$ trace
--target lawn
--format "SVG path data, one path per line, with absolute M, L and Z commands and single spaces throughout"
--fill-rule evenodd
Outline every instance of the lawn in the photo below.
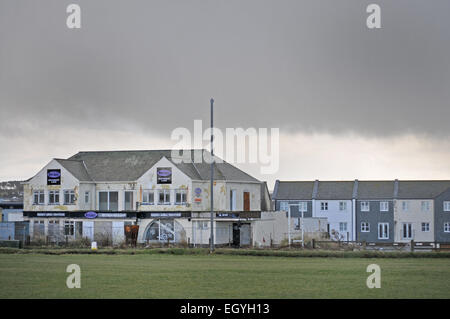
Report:
M 170 255 L 166 254 L 142 255 L 82 255 L 0 254 L 0 298 L 450 298 L 450 258 L 410 258 L 297 258 L 220 255 Z M 70 264 L 78 264 L 81 268 L 81 289 L 70 289 L 66 288 L 66 267 Z M 381 289 L 368 289 L 366 285 L 367 274 L 366 267 L 373 262 L 381 267 Z

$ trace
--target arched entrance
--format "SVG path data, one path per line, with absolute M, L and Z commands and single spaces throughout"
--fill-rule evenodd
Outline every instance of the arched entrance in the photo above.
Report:
M 144 234 L 144 240 L 151 242 L 179 242 L 185 240 L 186 234 L 184 229 L 178 222 L 173 219 L 155 219 L 148 225 Z

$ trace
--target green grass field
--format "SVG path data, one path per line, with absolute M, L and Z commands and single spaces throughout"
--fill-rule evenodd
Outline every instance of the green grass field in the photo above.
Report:
M 217 255 L 170 255 L 166 254 L 140 255 L 61 255 L 57 256 L 36 254 L 0 254 L 0 298 L 450 298 L 450 259 L 412 258 L 393 259 L 389 258 L 297 258 Z M 66 284 L 66 266 L 73 263 L 81 266 L 81 289 L 67 289 Z M 367 274 L 366 267 L 373 262 L 381 266 L 381 289 L 368 289 L 366 285 Z

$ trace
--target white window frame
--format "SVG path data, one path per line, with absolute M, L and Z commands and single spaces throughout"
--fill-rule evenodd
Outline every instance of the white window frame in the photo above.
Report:
M 298 203 L 299 207 L 298 205 L 299 212 L 307 212 L 307 202 L 305 201 L 301 201 Z
M 161 205 L 170 205 L 171 203 L 171 190 L 169 189 L 160 189 L 158 192 L 158 204 Z M 161 194 L 163 194 L 164 200 L 162 203 L 160 199 Z
M 33 192 L 33 205 L 45 205 L 45 194 L 44 190 L 37 190 Z M 36 201 L 36 195 L 38 199 L 37 203 Z M 42 202 L 41 200 L 42 198 Z
M 155 203 L 155 191 L 153 190 L 144 190 L 143 193 L 142 203 L 145 205 L 154 205 Z M 150 195 L 152 195 L 153 199 L 151 201 L 150 199 Z
M 446 233 L 450 233 L 450 224 L 449 222 L 445 222 L 444 225 L 444 232 Z
M 431 207 L 430 202 L 431 201 L 421 201 L 421 211 L 424 212 L 429 212 Z
M 388 212 L 389 210 L 389 202 L 387 201 L 381 201 L 380 204 L 380 212 Z
M 402 211 L 408 211 L 409 207 L 409 202 L 407 201 L 402 201 Z
M 339 230 L 341 233 L 344 232 L 348 232 L 348 226 L 347 222 L 339 222 Z M 344 227 L 342 226 L 345 226 L 345 229 L 343 229 Z
M 289 202 L 287 201 L 280 201 L 280 211 L 284 211 L 288 212 L 289 208 Z
M 85 191 L 84 198 L 84 202 L 85 204 L 89 204 L 90 202 L 90 191 Z
M 401 234 L 402 239 L 412 239 L 413 237 L 413 227 L 412 223 L 408 222 L 404 222 L 406 223 L 402 223 Z M 410 228 L 409 237 L 405 237 L 404 234 L 404 230 L 406 225 L 410 225 Z
M 119 198 L 119 191 L 111 190 L 112 191 L 106 190 L 102 190 L 97 192 L 97 196 L 98 200 L 97 201 L 98 208 L 100 211 L 100 193 L 106 193 L 107 195 L 107 211 L 111 211 L 110 203 L 111 205 L 110 194 L 113 193 L 117 193 L 117 211 L 121 210 L 120 209 L 119 204 L 120 203 Z
M 370 223 L 368 222 L 361 222 L 361 232 L 370 232 Z
M 58 190 L 49 190 L 48 193 L 48 204 L 51 205 L 60 205 L 60 191 Z M 54 200 L 52 203 L 50 200 L 52 196 L 53 195 Z M 57 197 L 57 202 L 56 200 Z
M 422 222 L 421 224 L 421 228 L 422 232 L 430 232 L 430 223 L 426 222 Z
M 340 201 L 339 204 L 339 210 L 342 211 L 346 211 L 347 209 L 347 202 L 343 201 Z
M 76 198 L 75 193 L 76 192 L 72 189 L 68 189 L 63 191 L 63 199 L 64 205 L 75 205 Z M 66 195 L 67 193 L 69 197 L 69 201 L 66 202 Z
M 364 212 L 369 212 L 370 210 L 370 202 L 368 201 L 361 201 L 361 211 Z
M 237 209 L 237 190 L 235 189 L 231 189 L 230 192 L 230 210 L 232 211 L 236 211 Z M 283 201 L 281 201 L 280 204 L 280 210 L 282 210 L 281 207 L 282 203 L 286 203 Z
M 187 201 L 187 194 L 186 189 L 179 189 L 175 190 L 175 204 L 178 205 L 186 205 Z M 179 203 L 177 200 L 177 196 L 180 195 L 181 195 L 181 200 Z
M 389 239 L 389 223 L 385 223 L 385 222 L 383 223 L 378 223 L 377 231 L 378 239 L 380 240 L 384 240 Z M 380 225 L 382 228 L 382 234 L 380 234 Z M 386 235 L 386 236 L 383 235 L 387 234 Z
M 75 221 L 67 220 L 65 220 L 64 223 L 64 236 L 68 236 L 71 237 L 75 236 L 76 231 L 75 230 Z M 69 234 L 66 233 L 66 226 L 68 226 L 69 232 Z M 70 233 L 70 230 L 72 230 L 72 233 Z
M 444 201 L 443 204 L 443 210 L 446 212 L 450 212 L 450 201 Z
M 320 204 L 321 211 L 328 211 L 328 201 L 321 201 Z

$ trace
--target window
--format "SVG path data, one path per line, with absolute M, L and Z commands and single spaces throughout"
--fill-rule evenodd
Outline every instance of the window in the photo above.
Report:
M 402 209 L 403 211 L 407 211 L 409 206 L 409 203 L 406 201 L 402 201 Z
M 362 202 L 361 203 L 361 211 L 368 212 L 370 209 L 370 205 L 368 201 L 364 201 Z
M 166 189 L 161 189 L 159 192 L 159 204 L 166 205 L 170 205 L 171 202 L 170 197 L 170 190 Z
M 383 202 L 380 202 L 380 211 L 386 212 L 389 211 L 389 202 L 385 201 L 381 201 Z
M 129 211 L 133 210 L 133 192 L 131 191 L 125 191 L 124 196 L 125 194 L 124 203 L 124 210 Z
M 444 211 L 450 212 L 450 201 L 444 201 L 443 203 Z
M 104 211 L 118 211 L 118 192 L 99 192 L 99 210 Z
M 286 201 L 281 201 L 280 204 L 280 209 L 281 211 L 285 211 L 287 212 L 289 208 L 289 203 Z
M 299 202 L 299 212 L 307 212 L 307 202 Z
M 178 189 L 180 190 L 176 190 L 175 199 L 177 205 L 185 205 L 186 203 L 186 190 L 182 189 Z
M 430 230 L 430 224 L 428 223 L 421 223 L 422 232 L 429 232 Z
M 175 233 L 176 235 L 175 227 L 175 223 L 173 219 L 161 220 L 156 220 L 152 222 L 148 228 L 144 236 L 145 240 L 150 241 L 160 241 L 164 242 L 171 241 L 175 241 Z
M 321 202 L 321 210 L 323 211 L 327 211 L 328 209 L 328 202 Z
M 33 194 L 33 204 L 36 205 L 41 205 L 45 204 L 44 195 L 44 191 L 42 190 L 38 190 L 40 191 L 34 191 Z
M 201 230 L 205 230 L 208 229 L 208 222 L 206 221 L 197 221 L 197 228 Z
M 410 223 L 403 223 L 402 234 L 403 239 L 412 239 L 412 224 Z
M 347 208 L 347 203 L 343 201 L 340 201 L 339 204 L 339 210 L 341 211 L 345 211 Z
M 230 209 L 231 211 L 235 211 L 236 209 L 236 190 L 230 190 Z M 284 209 L 281 209 L 281 205 L 285 203 L 286 202 L 281 202 L 280 205 L 280 210 L 282 210 Z
M 370 224 L 367 222 L 362 222 L 361 225 L 361 232 L 370 232 Z
M 143 204 L 152 205 L 154 204 L 154 191 L 150 190 L 145 190 L 147 191 L 143 191 Z
M 44 236 L 45 234 L 45 224 L 43 220 L 35 220 L 33 224 L 33 236 Z
M 449 233 L 450 231 L 450 224 L 449 222 L 445 222 L 447 223 L 444 223 L 444 232 L 445 232 Z
M 75 194 L 74 190 L 65 190 L 64 193 L 64 204 L 69 205 L 73 205 L 75 202 Z
M 90 200 L 90 192 L 88 191 L 85 192 L 85 198 L 84 196 L 85 200 L 85 204 L 89 204 Z
M 59 204 L 60 200 L 59 199 L 59 191 L 49 191 L 49 204 L 52 205 Z
M 345 222 L 340 222 L 339 224 L 339 228 L 340 232 L 346 232 L 347 230 L 347 223 Z
M 64 224 L 64 232 L 65 236 L 73 236 L 74 234 L 74 221 L 65 221 Z
M 378 226 L 378 239 L 389 239 L 389 224 L 387 223 L 379 223 Z
M 430 209 L 430 202 L 428 201 L 421 201 L 421 208 L 422 212 L 428 212 Z
M 52 240 L 54 240 L 60 235 L 59 228 L 59 220 L 49 220 L 48 223 L 48 236 L 51 237 Z

